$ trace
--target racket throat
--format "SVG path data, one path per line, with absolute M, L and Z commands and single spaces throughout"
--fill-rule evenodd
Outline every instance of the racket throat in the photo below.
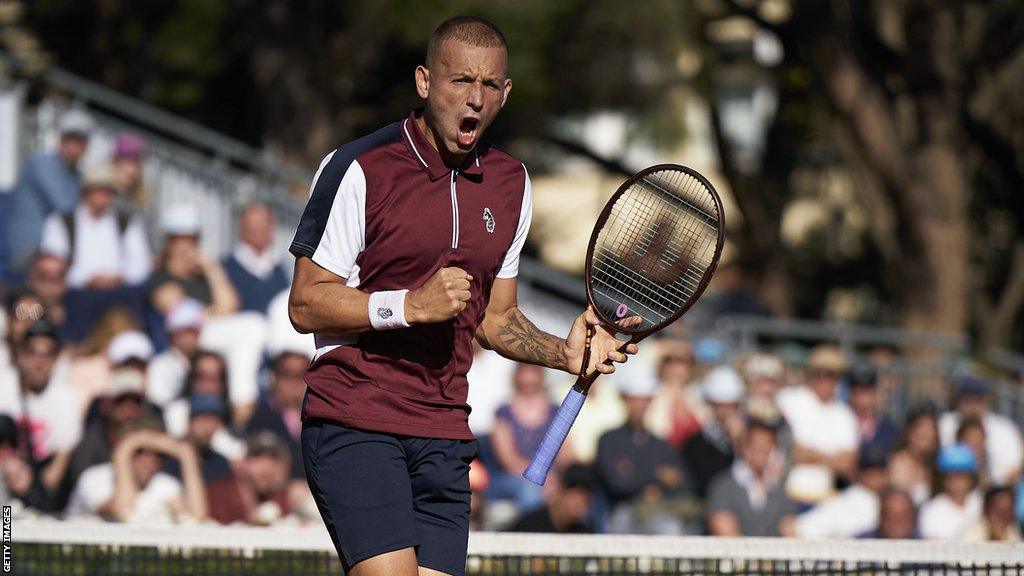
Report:
M 452 170 L 450 178 L 450 193 L 452 212 L 452 232 L 451 249 L 457 249 L 459 241 L 459 215 L 457 189 L 456 182 L 457 182 L 458 170 Z

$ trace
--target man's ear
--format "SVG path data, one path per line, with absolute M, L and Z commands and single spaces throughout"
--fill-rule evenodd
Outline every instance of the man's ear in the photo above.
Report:
M 427 99 L 429 94 L 429 80 L 430 72 L 425 66 L 421 65 L 415 69 L 415 81 L 417 93 L 423 99 Z
M 510 92 L 512 88 L 512 82 L 510 78 L 506 78 L 503 88 L 503 96 L 501 106 L 503 108 L 508 98 Z

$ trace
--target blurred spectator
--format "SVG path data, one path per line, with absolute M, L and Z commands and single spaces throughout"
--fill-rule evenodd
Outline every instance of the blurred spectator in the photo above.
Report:
M 657 376 L 659 385 L 649 410 L 646 423 L 651 432 L 665 440 L 676 449 L 681 449 L 685 442 L 700 432 L 701 420 L 706 411 L 698 386 L 692 386 L 695 362 L 692 345 L 688 341 L 667 339 L 658 340 Z
M 225 408 L 225 424 L 215 432 L 210 442 L 212 449 L 220 453 L 231 462 L 243 458 L 245 450 L 244 443 L 237 439 L 229 432 L 230 424 L 233 418 L 234 407 L 230 404 L 227 385 L 228 369 L 223 358 L 219 354 L 209 351 L 199 351 L 195 356 L 189 373 L 186 378 L 186 383 L 182 397 L 167 403 L 163 415 L 169 435 L 176 438 L 183 438 L 187 435 L 190 416 L 190 407 L 189 398 L 197 394 L 212 395 L 220 398 Z
M 492 351 L 482 348 L 477 341 L 473 340 L 474 357 L 469 371 L 466 376 L 469 386 L 467 402 L 473 408 L 469 416 L 469 425 L 473 433 L 480 441 L 482 450 L 488 442 L 494 424 L 497 409 L 508 402 L 511 395 L 512 375 L 517 364 L 513 361 L 505 358 Z M 271 313 L 270 321 L 272 325 L 269 339 L 273 340 L 282 329 L 273 327 L 274 317 Z M 287 315 L 286 295 L 283 310 L 288 327 L 292 327 Z M 490 461 L 487 466 L 494 466 Z
M 1024 444 L 1021 437 L 1021 432 L 1010 418 L 993 413 L 990 409 L 988 398 L 988 382 L 973 376 L 960 376 L 955 383 L 955 410 L 942 415 L 939 422 L 940 439 L 943 446 L 948 446 L 955 442 L 955 438 L 961 419 L 972 416 L 980 418 L 985 431 L 986 452 L 988 456 L 987 471 L 990 480 L 997 485 L 1008 485 L 1014 483 L 1020 477 L 1022 462 L 1024 462 Z
M 239 466 L 237 475 L 231 478 L 223 478 L 211 484 L 210 489 L 218 491 L 224 497 L 211 501 L 211 516 L 225 524 L 240 522 L 258 525 L 269 525 L 278 523 L 303 506 L 308 498 L 308 489 L 303 481 L 289 482 L 290 454 L 286 445 L 272 432 L 264 430 L 249 437 L 246 456 Z
M 68 289 L 66 279 L 68 264 L 65 259 L 51 254 L 43 253 L 38 253 L 32 261 L 26 276 L 26 285 L 43 303 L 46 316 L 59 327 L 65 323 L 67 315 L 64 299 Z
M 0 503 L 7 505 L 16 505 L 41 511 L 51 511 L 56 509 L 50 494 L 43 486 L 38 475 L 30 464 L 19 452 L 19 432 L 16 424 L 12 418 L 4 414 L 0 414 Z
M 223 260 L 223 267 L 241 301 L 241 310 L 265 313 L 272 298 L 289 286 L 289 278 L 281 258 L 281 254 L 273 248 L 276 224 L 273 214 L 267 204 L 249 204 L 241 213 L 238 224 L 238 232 L 239 238 L 231 254 Z
M 893 487 L 906 491 L 913 499 L 916 505 L 922 504 L 931 496 L 936 472 L 935 466 L 939 444 L 938 437 L 937 419 L 934 411 L 928 408 L 914 410 L 909 414 L 904 425 L 902 437 L 890 459 L 889 475 Z
M 95 397 L 102 391 L 110 376 L 112 366 L 111 349 L 113 341 L 121 334 L 128 332 L 137 332 L 138 324 L 134 315 L 124 308 L 116 307 L 108 310 L 100 317 L 85 340 L 76 347 L 68 368 L 68 380 L 80 399 L 83 413 L 87 410 Z M 122 349 L 125 344 L 119 344 Z
M 486 496 L 489 486 L 489 476 L 486 468 L 478 458 L 470 464 L 469 480 L 471 495 L 470 530 L 481 530 L 485 528 L 486 506 Z
M 849 403 L 855 417 L 859 436 L 859 448 L 862 453 L 887 454 L 891 452 L 898 436 L 897 427 L 885 416 L 879 412 L 879 400 L 877 384 L 877 372 L 870 366 L 859 365 L 852 368 L 847 375 L 847 381 L 849 388 Z
M 919 539 L 920 535 L 917 529 L 917 512 L 916 505 L 908 492 L 896 488 L 889 488 L 880 495 L 879 513 L 878 524 L 876 528 L 859 536 L 863 538 L 878 539 Z
M 684 495 L 685 481 L 679 455 L 668 443 L 653 435 L 644 425 L 645 417 L 657 385 L 654 375 L 632 364 L 632 369 L 619 368 L 617 379 L 626 410 L 626 422 L 620 427 L 606 433 L 599 439 L 595 466 L 598 478 L 609 500 L 611 511 L 608 531 L 616 533 L 641 533 L 678 534 L 683 532 L 683 525 L 679 515 L 673 512 L 670 499 Z
M 513 532 L 546 533 L 592 533 L 593 529 L 590 519 L 596 484 L 592 469 L 579 465 L 570 465 L 562 475 L 552 474 L 547 479 L 545 504 L 520 518 L 509 530 Z
M 779 357 L 769 354 L 758 353 L 751 356 L 744 364 L 744 375 L 747 386 L 747 395 L 746 402 L 748 409 L 759 404 L 764 404 L 775 410 L 775 397 L 781 386 L 784 373 L 784 367 Z M 756 412 L 761 408 L 754 408 Z
M 11 252 L 11 268 L 19 271 L 27 267 L 40 242 L 45 218 L 50 214 L 70 212 L 74 207 L 78 198 L 79 182 L 79 162 L 87 149 L 89 137 L 94 128 L 92 118 L 79 110 L 71 110 L 63 115 L 59 121 L 60 141 L 58 150 L 54 153 L 41 152 L 29 156 L 11 196 L 8 218 L 3 228 L 8 237 L 8 245 Z
M 685 444 L 682 453 L 686 469 L 692 476 L 694 487 L 698 496 L 702 498 L 706 495 L 711 480 L 720 473 L 730 468 L 734 458 L 734 447 L 738 444 L 743 432 L 743 421 L 740 406 L 744 393 L 743 383 L 739 374 L 731 367 L 721 366 L 708 373 L 701 385 L 703 396 L 712 413 L 712 418 L 704 423 L 700 434 L 693 437 Z
M 782 488 L 783 468 L 782 456 L 778 451 L 775 425 L 759 420 L 750 420 L 747 424 L 739 444 L 739 454 L 728 470 L 717 475 L 710 484 L 707 503 L 707 522 L 709 534 L 716 536 L 779 536 L 783 525 L 790 522 L 795 511 L 795 505 L 784 493 Z
M 982 497 L 977 490 L 978 463 L 972 450 L 966 445 L 955 444 L 941 448 L 938 457 L 938 470 L 941 475 L 942 491 L 922 506 L 920 511 L 919 524 L 921 534 L 924 538 L 952 540 L 960 538 L 967 529 L 981 518 L 982 504 Z
M 151 259 L 146 232 L 141 218 L 119 212 L 114 205 L 116 193 L 111 175 L 106 172 L 89 172 L 81 183 L 81 198 L 72 211 L 54 213 L 48 216 L 43 227 L 40 250 L 67 260 L 70 264 L 66 278 L 68 286 L 74 289 L 109 290 L 125 285 L 139 285 L 145 281 L 151 269 Z
M 128 133 L 121 133 L 116 140 L 111 165 L 112 176 L 119 207 L 126 211 L 136 207 L 140 207 L 147 201 L 147 191 L 144 184 L 142 163 L 146 150 L 145 143 L 139 135 Z
M 200 227 L 198 214 L 192 205 L 183 204 L 170 207 L 163 215 L 162 227 L 165 235 L 165 243 L 159 266 L 150 279 L 149 289 L 151 305 L 164 316 L 186 298 L 195 299 L 204 305 L 204 321 L 200 336 L 200 345 L 223 355 L 231 369 L 228 383 L 234 427 L 243 428 L 255 408 L 258 392 L 257 378 L 266 337 L 266 322 L 262 314 L 250 312 L 238 313 L 239 299 L 226 274 L 218 262 L 203 255 L 199 243 Z
M 271 366 L 272 376 L 269 393 L 261 398 L 253 415 L 248 424 L 247 432 L 251 435 L 260 430 L 268 430 L 278 435 L 289 447 L 292 462 L 291 477 L 303 479 L 305 475 L 301 447 L 301 410 L 306 387 L 303 377 L 311 359 L 305 351 L 285 350 L 278 354 L 274 359 Z
M 491 474 L 491 490 L 488 496 L 494 499 L 513 499 L 519 510 L 529 510 L 543 502 L 540 487 L 524 479 L 521 475 L 537 450 L 558 408 L 550 399 L 546 390 L 544 369 L 534 365 L 518 364 L 513 374 L 513 392 L 510 402 L 498 408 L 491 434 L 491 442 L 495 457 L 501 469 Z M 564 446 L 559 455 L 560 463 L 571 458 L 571 446 Z
M 147 398 L 156 405 L 164 407 L 170 402 L 181 395 L 192 361 L 199 349 L 200 332 L 204 321 L 204 310 L 202 304 L 194 299 L 189 298 L 181 301 L 172 307 L 165 317 L 164 326 L 168 336 L 169 347 L 154 358 L 150 365 L 149 382 L 146 392 Z
M 7 368 L 14 369 L 14 352 L 32 324 L 45 316 L 45 307 L 40 297 L 29 291 L 15 289 L 8 292 L 5 296 L 5 308 L 7 324 L 7 329 L 4 346 L 7 363 Z M 0 378 L 4 377 L 4 366 L 0 366 Z
M 994 487 L 985 492 L 983 506 L 983 514 L 981 520 L 967 529 L 962 536 L 963 541 L 993 541 L 1022 542 L 1022 536 L 1021 531 L 1015 516 L 1015 497 L 1013 489 L 1006 487 Z
M 65 472 L 71 452 L 81 435 L 82 422 L 78 407 L 78 400 L 66 381 L 54 377 L 54 367 L 62 349 L 62 344 L 54 326 L 44 317 L 31 324 L 15 351 L 16 374 L 14 378 L 6 378 L 0 382 L 0 414 L 10 415 L 17 423 L 24 441 L 22 449 L 27 460 L 40 475 L 43 485 L 49 490 L 55 490 Z
M 778 405 L 793 433 L 792 459 L 794 463 L 786 482 L 787 494 L 801 504 L 817 504 L 833 494 L 837 477 L 850 479 L 855 469 L 858 444 L 858 436 L 856 420 L 851 409 L 837 399 L 839 376 L 847 369 L 843 353 L 835 346 L 822 344 L 813 348 L 808 361 L 808 385 L 784 389 L 777 396 Z
M 956 444 L 962 444 L 968 446 L 974 454 L 978 465 L 978 483 L 979 489 L 984 490 L 989 486 L 989 476 L 987 463 L 986 432 L 981 419 L 975 416 L 969 416 L 962 419 L 956 433 L 955 440 Z
M 138 371 L 130 370 L 113 371 L 107 378 L 94 403 L 95 417 L 87 421 L 81 440 L 74 448 L 59 494 L 59 500 L 62 505 L 66 503 L 83 472 L 91 467 L 111 461 L 113 453 L 113 447 L 117 443 L 127 424 L 143 415 L 154 416 L 148 412 L 143 401 L 144 379 Z
M 880 504 L 880 495 L 888 486 L 886 453 L 880 448 L 874 447 L 861 452 L 856 482 L 835 496 L 796 517 L 793 524 L 795 536 L 803 538 L 825 537 L 832 538 L 853 538 L 876 527 L 878 523 Z
M 79 479 L 72 494 L 66 513 L 68 517 L 97 516 L 112 521 L 138 523 L 160 523 L 201 522 L 207 517 L 207 504 L 197 457 L 192 446 L 185 442 L 175 440 L 163 432 L 158 419 L 143 417 L 129 422 L 115 446 L 111 462 L 97 465 L 85 470 Z M 177 459 L 182 471 L 183 483 L 162 471 L 166 458 Z
M 212 448 L 211 444 L 217 432 L 224 428 L 227 409 L 222 398 L 212 394 L 194 394 L 187 398 L 189 405 L 189 414 L 188 429 L 184 438 L 194 449 L 198 457 L 200 469 L 204 484 L 232 474 L 231 464 L 227 459 Z M 171 460 L 164 470 L 176 478 L 182 479 L 182 471 L 178 462 Z

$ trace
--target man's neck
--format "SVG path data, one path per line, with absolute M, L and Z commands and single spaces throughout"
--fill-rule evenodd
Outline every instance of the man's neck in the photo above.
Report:
M 416 125 L 420 131 L 425 137 L 430 145 L 439 155 L 446 166 L 450 168 L 457 168 L 461 167 L 468 155 L 468 152 L 459 154 L 452 154 L 443 144 L 433 127 L 433 122 L 426 110 L 415 118 Z

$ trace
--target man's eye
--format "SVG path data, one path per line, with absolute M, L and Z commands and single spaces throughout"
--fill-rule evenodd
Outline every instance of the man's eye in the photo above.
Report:
M 470 82 L 470 80 L 465 78 L 458 78 L 453 81 L 456 83 L 464 84 Z

